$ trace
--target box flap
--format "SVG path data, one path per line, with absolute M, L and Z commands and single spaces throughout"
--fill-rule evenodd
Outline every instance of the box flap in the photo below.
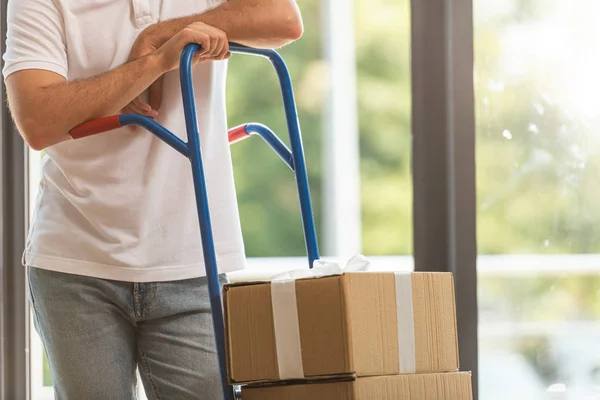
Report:
M 343 304 L 342 275 L 338 275 L 308 280 L 303 279 L 296 281 L 296 291 L 301 339 L 302 355 L 305 377 L 327 376 L 334 374 L 350 374 L 354 372 L 349 353 L 348 339 L 348 326 Z
M 322 382 L 307 384 L 294 385 L 274 386 L 258 388 L 242 388 L 243 400 L 354 400 L 354 383 L 351 381 L 342 381 L 340 382 Z
M 411 399 L 409 400 L 472 400 L 472 391 L 471 374 L 467 372 L 463 373 L 447 373 L 412 375 L 403 375 L 395 376 L 359 378 L 355 384 L 355 400 L 371 400 L 375 399 L 382 400 Z
M 228 367 L 230 383 L 261 380 L 274 380 L 278 379 L 277 357 L 275 345 L 275 337 L 271 301 L 270 284 L 257 285 L 233 286 L 224 287 L 224 301 L 227 312 L 226 328 Z
M 412 277 L 415 337 L 416 362 L 417 372 L 439 371 L 444 372 L 458 371 L 459 367 L 458 356 L 458 345 L 453 276 L 451 273 L 413 273 Z
M 396 295 L 395 274 L 391 272 L 374 273 L 370 272 L 345 273 L 345 293 L 351 329 L 354 366 L 360 376 L 399 374 L 399 356 L 398 337 L 398 321 L 396 309 Z M 417 272 L 411 274 L 416 372 L 421 373 L 458 371 L 458 346 L 453 277 L 450 273 Z
M 359 378 L 353 381 L 331 381 L 286 385 L 259 387 L 243 387 L 242 392 L 244 400 L 398 400 L 402 399 L 419 400 L 472 400 L 472 392 L 471 373 L 467 372 L 459 373 L 445 373 L 414 375 L 396 375 Z
M 396 323 L 396 311 L 394 273 L 384 272 L 386 273 L 347 273 L 344 278 L 345 298 L 351 333 L 352 349 L 352 354 L 355 370 L 360 372 L 360 375 L 371 375 L 394 374 L 399 373 L 398 350 L 398 333 Z
M 224 287 L 231 287 L 248 286 L 266 284 L 270 284 L 272 280 L 249 280 L 245 281 L 241 281 L 231 282 L 224 284 Z M 301 281 L 319 279 L 325 279 L 333 277 L 338 277 L 344 274 L 333 274 L 331 275 L 327 275 L 309 276 L 295 279 L 297 281 Z M 286 271 L 281 271 L 284 272 Z

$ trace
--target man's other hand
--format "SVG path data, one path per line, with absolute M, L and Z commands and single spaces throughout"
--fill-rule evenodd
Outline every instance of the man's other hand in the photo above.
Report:
M 167 70 L 178 69 L 181 54 L 188 43 L 198 43 L 203 48 L 195 55 L 194 63 L 200 62 L 224 60 L 230 57 L 227 35 L 221 30 L 201 22 L 194 22 L 171 38 L 163 36 L 160 29 L 155 29 L 153 24 L 142 32 L 134 44 L 129 57 L 130 62 L 155 52 L 161 56 Z M 136 113 L 156 120 L 162 99 L 162 89 L 163 78 L 162 76 L 148 88 L 148 103 L 143 102 L 140 96 L 123 109 L 122 113 Z

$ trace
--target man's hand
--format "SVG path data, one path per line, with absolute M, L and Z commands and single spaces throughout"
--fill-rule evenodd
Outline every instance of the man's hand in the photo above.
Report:
M 194 63 L 204 61 L 219 60 L 223 60 L 229 57 L 229 46 L 226 34 L 222 31 L 218 29 L 201 22 L 195 22 L 185 28 L 163 44 L 156 52 L 163 64 L 163 68 L 167 71 L 176 70 L 179 66 L 182 52 L 187 45 L 191 43 L 198 43 L 202 48 L 195 54 Z
M 300 11 L 295 0 L 227 0 L 222 5 L 199 14 L 165 21 L 151 25 L 142 32 L 135 43 L 130 58 L 130 62 L 157 50 L 170 39 L 192 23 L 202 22 L 222 31 L 227 35 L 229 41 L 252 47 L 263 48 L 278 48 L 299 39 L 303 33 L 303 26 Z M 148 105 L 140 99 L 136 99 L 128 106 L 126 111 L 140 114 L 155 118 L 161 103 L 162 95 L 162 77 L 156 83 L 151 86 L 148 93 Z
M 140 96 L 135 99 L 121 111 L 124 114 L 128 114 L 133 113 L 143 115 L 155 119 L 158 115 L 158 109 L 160 108 L 162 93 L 162 75 L 155 83 L 151 85 L 148 91 L 148 96 L 149 100 L 148 104 L 143 102 Z M 152 41 L 146 40 L 142 32 L 135 42 L 127 62 L 131 62 L 139 59 L 152 53 L 158 49 L 162 43 L 157 46 Z
M 230 57 L 227 36 L 225 32 L 201 22 L 194 22 L 171 38 L 155 34 L 151 26 L 142 32 L 134 44 L 129 58 L 130 62 L 156 52 L 164 63 L 165 70 L 169 71 L 177 69 L 182 52 L 186 45 L 193 42 L 201 45 L 201 49 L 196 55 L 194 61 L 199 62 L 224 60 Z M 144 103 L 139 96 L 124 109 L 122 113 L 135 113 L 147 116 L 151 118 L 156 118 L 162 101 L 162 87 L 163 75 L 151 85 L 148 91 L 148 103 Z

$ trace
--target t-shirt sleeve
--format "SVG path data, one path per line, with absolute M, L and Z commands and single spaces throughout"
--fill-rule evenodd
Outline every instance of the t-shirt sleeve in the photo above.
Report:
M 17 71 L 28 69 L 39 69 L 48 70 L 61 75 L 67 79 L 68 66 L 67 62 L 64 20 L 61 11 L 54 0 L 10 0 L 8 3 L 6 49 L 3 57 L 4 61 L 3 74 L 5 78 Z

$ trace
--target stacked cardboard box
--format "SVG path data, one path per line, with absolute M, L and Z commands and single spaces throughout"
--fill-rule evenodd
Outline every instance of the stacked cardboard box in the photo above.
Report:
M 262 399 L 350 399 L 471 400 L 471 374 L 459 372 L 453 275 L 446 273 L 395 273 L 355 272 L 300 279 L 277 280 L 270 282 L 249 282 L 227 285 L 224 290 L 224 299 L 228 353 L 228 373 L 230 383 L 246 385 L 243 391 L 245 400 Z
M 365 377 L 347 381 L 319 382 L 304 384 L 269 386 L 259 387 L 248 387 L 243 392 L 244 400 L 464 400 L 471 400 L 471 373 L 444 373 L 432 374 Z

